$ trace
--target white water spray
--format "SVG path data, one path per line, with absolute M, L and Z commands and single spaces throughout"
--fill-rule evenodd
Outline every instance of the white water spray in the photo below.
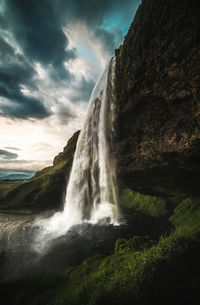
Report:
M 42 226 L 45 234 L 49 233 L 55 237 L 66 233 L 72 225 L 80 224 L 84 222 L 89 222 L 94 224 L 106 219 L 106 221 L 113 224 L 117 224 L 118 220 L 118 213 L 116 187 L 115 168 L 115 162 L 113 156 L 113 148 L 115 116 L 115 58 L 112 58 L 96 85 L 93 91 L 89 105 L 87 116 L 78 140 L 71 172 L 66 194 L 66 199 L 63 213 L 62 211 L 55 214 L 50 218 L 45 220 L 41 220 L 36 224 Z

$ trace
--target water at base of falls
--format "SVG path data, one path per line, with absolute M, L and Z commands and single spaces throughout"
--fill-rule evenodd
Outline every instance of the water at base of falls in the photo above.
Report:
M 112 224 L 118 224 L 118 213 L 115 168 L 115 162 L 113 156 L 113 143 L 115 132 L 115 84 L 115 58 L 112 58 L 96 85 L 93 91 L 89 105 L 87 116 L 78 140 L 70 177 L 67 189 L 64 210 L 55 214 L 51 218 L 44 220 L 40 220 L 36 225 L 43 227 L 43 235 L 47 234 L 51 234 L 55 237 L 65 234 L 73 225 L 80 224 L 84 222 L 88 222 L 94 224 L 102 221 Z

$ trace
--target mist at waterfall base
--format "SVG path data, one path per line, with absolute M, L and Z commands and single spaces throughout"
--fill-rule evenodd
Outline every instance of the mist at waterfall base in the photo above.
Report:
M 116 178 L 115 175 L 115 162 L 113 156 L 113 143 L 115 132 L 115 58 L 112 58 L 96 85 L 91 97 L 86 118 L 78 140 L 70 177 L 67 188 L 64 210 L 56 213 L 52 215 L 51 211 L 35 216 L 34 215 L 28 216 L 0 215 L 1 219 L 0 232 L 1 236 L 0 253 L 1 260 L 3 266 L 0 271 L 0 276 L 6 280 L 39 272 L 55 272 L 64 271 L 67 267 L 81 263 L 86 257 L 98 254 L 109 254 L 113 249 L 115 240 L 120 237 L 126 237 L 125 229 L 119 226 L 119 215 L 117 203 Z
M 36 220 L 34 215 L 27 216 L 11 215 L 6 215 L 0 214 L 0 232 L 1 236 L 0 251 L 0 282 L 37 275 L 57 273 L 64 272 L 68 267 L 75 266 L 83 262 L 83 260 L 94 255 L 110 255 L 113 251 L 115 242 L 117 238 L 131 238 L 134 229 L 126 225 L 115 226 L 111 224 L 102 225 L 102 223 L 92 224 L 87 222 L 72 226 L 65 234 L 56 237 L 50 233 L 42 233 L 41 227 L 36 227 L 35 222 Z M 47 220 L 51 217 L 50 212 L 46 212 L 37 216 L 37 222 Z M 42 238 L 38 240 L 39 235 L 42 235 Z

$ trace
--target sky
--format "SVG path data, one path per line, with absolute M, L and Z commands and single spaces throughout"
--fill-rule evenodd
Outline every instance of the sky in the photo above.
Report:
M 7 170 L 25 170 L 36 171 L 52 164 L 53 157 L 63 149 L 69 139 L 77 130 L 81 129 L 92 90 L 95 84 L 115 50 L 122 43 L 141 0 L 22 0 L 0 0 L 0 171 Z

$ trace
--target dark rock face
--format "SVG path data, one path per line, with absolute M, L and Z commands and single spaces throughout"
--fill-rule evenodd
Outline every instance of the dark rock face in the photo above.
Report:
M 118 175 L 120 186 L 125 185 L 146 193 L 156 193 L 173 195 L 178 192 L 184 195 L 199 192 L 200 156 L 200 6 L 198 1 L 194 0 L 144 0 L 139 8 L 123 44 L 117 52 L 117 89 L 118 111 L 118 136 L 116 146 L 118 165 Z

